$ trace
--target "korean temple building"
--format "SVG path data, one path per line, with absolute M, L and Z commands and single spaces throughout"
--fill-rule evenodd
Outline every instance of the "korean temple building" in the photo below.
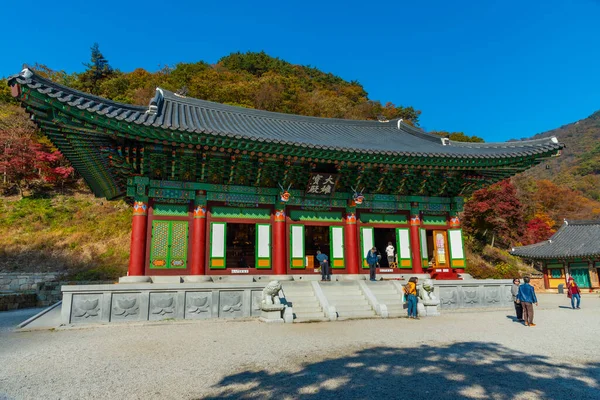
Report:
M 548 240 L 528 246 L 516 247 L 512 249 L 511 254 L 533 261 L 541 263 L 544 275 L 544 284 L 547 289 L 557 289 L 560 284 L 566 285 L 568 277 L 572 277 L 581 288 L 587 288 L 591 289 L 600 287 L 599 277 L 600 267 L 600 220 L 592 221 L 569 221 L 565 220 L 560 229 Z
M 562 146 L 555 137 L 502 143 L 463 143 L 426 133 L 400 120 L 368 121 L 318 118 L 254 110 L 189 98 L 159 88 L 147 107 L 122 104 L 65 87 L 25 69 L 8 80 L 13 93 L 40 128 L 80 174 L 96 196 L 109 199 L 129 198 L 133 209 L 129 276 L 258 274 L 263 275 L 318 274 L 313 257 L 318 249 L 329 255 L 334 274 L 367 274 L 366 252 L 375 245 L 382 255 L 379 273 L 421 273 L 432 268 L 442 272 L 463 272 L 466 264 L 459 214 L 463 207 L 463 197 L 478 189 L 509 177 L 560 153 Z M 395 261 L 388 263 L 384 250 L 390 241 L 397 251 Z

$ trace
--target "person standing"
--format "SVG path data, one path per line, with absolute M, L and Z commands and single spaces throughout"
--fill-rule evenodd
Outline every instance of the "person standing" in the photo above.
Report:
M 530 286 L 530 278 L 525 276 L 524 280 L 524 284 L 520 285 L 518 291 L 517 298 L 521 303 L 523 310 L 524 324 L 531 327 L 536 326 L 533 322 L 534 312 L 533 308 L 533 304 L 538 305 L 537 298 L 535 292 L 535 290 L 531 284 Z
M 318 250 L 316 253 L 316 258 L 320 265 L 322 277 L 322 281 L 331 281 L 331 274 L 329 266 L 329 260 L 327 255 Z
M 392 266 L 395 261 L 395 249 L 391 242 L 388 242 L 388 245 L 385 250 L 386 252 L 388 264 L 388 268 L 392 268 Z
M 417 294 L 417 288 L 418 278 L 414 277 L 411 277 L 406 285 L 404 289 L 408 304 L 408 318 L 419 319 L 417 313 L 417 305 L 418 301 Z
M 369 264 L 370 274 L 370 281 L 376 281 L 376 266 L 378 262 L 379 258 L 377 254 L 377 250 L 374 246 L 367 254 L 366 259 L 368 266 Z
M 573 278 L 574 277 L 569 277 L 568 282 L 568 290 L 567 295 L 571 300 L 571 304 L 573 309 L 580 309 L 581 293 L 580 289 L 577 284 Z M 575 306 L 575 299 L 577 303 L 577 304 L 576 308 Z
M 520 280 L 519 278 L 515 278 L 514 280 L 513 278 L 513 284 L 511 288 L 511 292 L 513 301 L 515 306 L 516 316 L 519 321 L 523 321 L 523 308 L 521 302 L 517 298 L 518 293 L 520 284 Z

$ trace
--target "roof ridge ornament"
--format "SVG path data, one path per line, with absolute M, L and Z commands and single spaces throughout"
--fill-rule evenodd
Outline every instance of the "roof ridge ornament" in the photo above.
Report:
M 148 114 L 154 115 L 158 113 L 158 110 L 164 100 L 164 94 L 163 90 L 159 87 L 156 87 L 156 92 L 154 97 L 150 102 L 148 109 L 146 112 Z
M 27 79 L 31 78 L 33 76 L 33 72 L 28 68 L 30 67 L 25 66 L 25 68 L 21 71 L 20 75 L 23 77 Z

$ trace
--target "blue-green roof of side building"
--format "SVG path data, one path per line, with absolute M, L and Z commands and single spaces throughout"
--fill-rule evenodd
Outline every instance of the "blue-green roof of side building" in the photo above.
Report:
M 548 240 L 531 245 L 512 248 L 511 254 L 525 258 L 532 259 L 556 259 L 579 258 L 600 258 L 600 220 L 590 221 L 565 221 L 560 229 Z

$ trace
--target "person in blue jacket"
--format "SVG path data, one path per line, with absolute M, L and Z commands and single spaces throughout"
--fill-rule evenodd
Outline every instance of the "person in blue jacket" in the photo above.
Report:
M 376 281 L 376 266 L 379 260 L 379 257 L 377 253 L 377 250 L 374 246 L 367 254 L 366 259 L 368 266 L 369 264 L 370 274 L 370 281 Z
M 536 296 L 534 287 L 530 283 L 530 278 L 525 276 L 524 280 L 524 284 L 520 285 L 518 291 L 517 298 L 520 302 L 522 306 L 523 310 L 523 314 L 524 322 L 525 326 L 531 327 L 536 326 L 533 322 L 534 311 L 533 308 L 533 304 L 538 305 L 537 297 Z
M 328 256 L 320 251 L 319 249 L 316 253 L 316 258 L 320 265 L 321 269 L 322 279 L 321 281 L 331 281 L 331 275 Z

